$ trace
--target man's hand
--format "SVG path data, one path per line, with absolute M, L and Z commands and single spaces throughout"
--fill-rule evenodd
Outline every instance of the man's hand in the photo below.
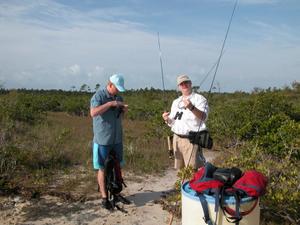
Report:
M 189 99 L 190 98 L 183 97 L 183 99 L 182 100 L 185 108 L 190 109 L 194 106 L 193 105 Z
M 168 121 L 170 112 L 164 112 L 162 115 L 162 116 L 165 122 L 166 121 L 167 122 Z
M 110 106 L 113 107 L 120 108 L 125 106 L 125 104 L 124 103 L 120 101 L 115 100 L 110 102 Z
M 123 112 L 126 113 L 128 112 L 128 105 L 127 104 L 123 104 Z

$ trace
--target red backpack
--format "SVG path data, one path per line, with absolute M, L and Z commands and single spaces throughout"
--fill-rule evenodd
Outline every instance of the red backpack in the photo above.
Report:
M 194 175 L 192 179 L 189 184 L 191 188 L 192 189 L 199 193 L 209 194 L 210 195 L 215 193 L 220 190 L 221 187 L 224 186 L 224 183 L 220 181 L 213 178 L 213 174 L 217 169 L 217 167 L 213 166 L 211 163 L 207 162 L 204 167 L 201 167 Z
M 253 170 L 247 170 L 249 171 L 245 171 L 241 178 L 236 181 L 233 185 L 232 188 L 225 189 L 224 192 L 227 195 L 232 195 L 235 197 L 236 203 L 239 208 L 240 202 L 240 198 L 245 197 L 251 197 L 255 198 L 254 203 L 250 209 L 246 211 L 240 212 L 237 213 L 238 209 L 234 210 L 227 206 L 223 204 L 223 193 L 221 196 L 220 204 L 225 216 L 226 216 L 225 212 L 231 216 L 228 218 L 235 220 L 237 215 L 239 214 L 240 218 L 242 218 L 242 216 L 248 215 L 256 206 L 258 202 L 258 197 L 262 196 L 266 193 L 267 179 L 263 174 L 257 171 Z
M 204 213 L 204 219 L 207 224 L 213 224 L 209 217 L 208 209 L 207 204 L 205 198 L 202 194 L 215 195 L 216 200 L 215 205 L 215 211 L 217 212 L 219 205 L 222 210 L 228 222 L 237 223 L 241 220 L 243 216 L 247 215 L 255 208 L 258 201 L 258 197 L 264 195 L 266 191 L 267 182 L 267 178 L 261 173 L 254 170 L 247 171 L 242 174 L 238 172 L 239 168 L 224 169 L 215 167 L 211 163 L 207 162 L 204 167 L 201 167 L 194 175 L 192 179 L 189 184 L 192 189 L 197 192 L 197 194 L 201 202 Z M 249 210 L 242 212 L 239 210 L 240 206 L 240 200 L 244 197 L 252 197 L 256 199 L 253 205 Z M 236 209 L 234 210 L 226 206 L 225 201 L 225 195 L 234 196 L 236 203 Z M 232 174 L 234 174 L 235 178 L 231 178 Z M 226 182 L 229 180 L 230 182 Z
M 198 196 L 202 206 L 204 217 L 204 221 L 209 225 L 213 225 L 212 220 L 210 219 L 207 202 L 203 194 L 214 195 L 215 197 L 215 212 L 217 212 L 219 207 L 219 195 L 220 191 L 224 185 L 224 182 L 223 182 L 212 177 L 214 173 L 218 168 L 214 166 L 210 163 L 206 162 L 205 166 L 200 168 L 194 175 L 192 179 L 189 184 L 191 188 L 195 191 L 196 191 L 197 195 Z
M 258 197 L 263 195 L 266 193 L 267 179 L 263 174 L 257 171 L 253 170 L 249 170 L 245 172 L 244 172 L 243 176 L 234 183 L 233 188 L 234 190 L 238 191 L 242 195 L 253 197 Z

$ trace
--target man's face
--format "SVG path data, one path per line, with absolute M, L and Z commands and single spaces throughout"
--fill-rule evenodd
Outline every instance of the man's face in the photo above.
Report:
M 109 91 L 110 95 L 115 95 L 119 92 L 115 85 L 113 83 L 109 83 Z
M 191 81 L 185 81 L 179 84 L 179 88 L 183 95 L 187 95 L 191 93 Z

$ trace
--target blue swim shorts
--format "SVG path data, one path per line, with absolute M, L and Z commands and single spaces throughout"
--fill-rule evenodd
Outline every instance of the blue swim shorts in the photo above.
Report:
M 104 163 L 110 151 L 115 151 L 117 159 L 119 160 L 121 168 L 124 164 L 123 155 L 123 145 L 122 143 L 110 145 L 99 145 L 96 143 L 94 143 L 93 146 L 93 167 L 95 170 L 104 169 Z

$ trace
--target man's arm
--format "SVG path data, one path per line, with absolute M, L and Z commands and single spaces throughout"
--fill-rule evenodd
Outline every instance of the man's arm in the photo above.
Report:
M 185 107 L 191 111 L 197 118 L 203 121 L 206 119 L 206 113 L 197 108 L 196 106 L 192 104 L 190 100 L 188 99 L 183 98 L 183 100 Z M 206 101 L 205 104 L 207 104 Z
M 203 112 L 197 108 L 191 103 L 189 106 L 190 107 L 187 107 L 196 117 L 203 121 L 206 119 L 206 114 L 207 113 Z
M 109 101 L 111 102 L 106 102 L 105 104 L 97 106 L 98 107 L 91 107 L 90 109 L 90 113 L 91 117 L 96 117 L 94 116 L 100 115 L 107 111 L 110 107 L 119 107 L 124 106 L 124 103 L 119 101 Z

